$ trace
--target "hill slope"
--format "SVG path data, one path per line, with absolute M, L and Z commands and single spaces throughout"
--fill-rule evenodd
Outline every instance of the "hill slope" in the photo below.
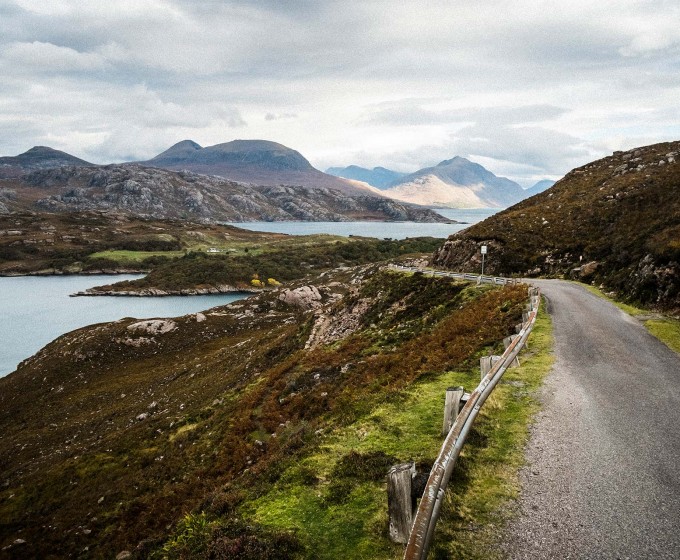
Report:
M 515 203 L 524 198 L 524 191 L 517 183 L 505 178 L 498 177 L 478 164 L 458 156 L 448 160 L 443 161 L 436 166 L 422 169 L 401 179 L 388 189 L 384 190 L 385 195 L 398 200 L 424 205 L 457 208 L 503 208 Z
M 222 176 L 231 180 L 269 186 L 288 185 L 333 188 L 348 194 L 366 194 L 373 193 L 369 189 L 347 180 L 326 174 L 316 169 L 298 152 L 278 143 L 262 140 L 236 140 L 207 147 L 203 147 L 190 140 L 184 140 L 148 161 L 138 163 L 149 166 L 175 170 L 187 170 L 202 174 Z
M 399 180 L 406 174 L 390 170 L 383 167 L 376 167 L 369 169 L 354 165 L 344 167 L 331 167 L 325 171 L 329 174 L 335 176 L 364 182 L 379 189 L 386 189 L 393 183 Z
M 67 153 L 44 146 L 35 146 L 26 152 L 16 156 L 0 157 L 0 178 L 18 177 L 28 172 L 43 169 L 55 168 L 68 165 L 71 166 L 93 166 L 95 165 L 78 158 Z
M 450 238 L 434 255 L 434 264 L 460 270 L 479 270 L 479 244 L 488 244 L 487 269 L 490 273 L 529 275 L 566 275 L 600 283 L 630 299 L 667 308 L 680 309 L 680 166 L 677 162 L 680 142 L 670 142 L 620 152 L 571 171 L 548 191 L 520 203 Z
M 323 471 L 304 460 L 329 441 L 326 435 L 348 426 L 355 445 L 368 433 L 359 421 L 387 404 L 402 405 L 410 389 L 420 392 L 424 383 L 436 381 L 438 398 L 452 380 L 441 372 L 460 371 L 457 383 L 477 383 L 479 374 L 470 367 L 479 353 L 513 331 L 527 296 L 523 286 L 481 289 L 441 278 L 392 274 L 370 266 L 336 271 L 311 280 L 296 290 L 282 289 L 224 307 L 169 320 L 145 321 L 130 318 L 80 329 L 61 336 L 0 381 L 0 473 L 0 547 L 12 558 L 122 557 L 143 558 L 343 558 L 357 555 L 334 553 L 333 545 L 372 552 L 362 557 L 394 558 L 403 548 L 388 541 L 384 478 L 390 465 L 415 458 L 426 473 L 440 445 L 438 429 L 431 446 L 424 448 L 421 433 L 430 433 L 440 420 L 395 426 L 368 451 L 344 450 L 324 459 Z M 256 514 L 260 500 L 286 485 L 305 500 L 296 523 L 277 529 Z M 403 441 L 407 431 L 414 442 L 415 451 L 390 445 L 393 438 Z
M 158 218 L 187 218 L 208 221 L 284 221 L 288 220 L 315 221 L 390 220 L 446 222 L 446 219 L 429 210 L 415 207 L 388 199 L 364 194 L 352 196 L 333 189 L 304 187 L 257 187 L 240 184 L 222 178 L 139 166 L 131 163 L 93 168 L 72 166 L 36 171 L 15 180 L 0 180 L 0 212 L 15 210 L 44 210 L 52 212 L 98 210 L 117 210 L 133 215 Z

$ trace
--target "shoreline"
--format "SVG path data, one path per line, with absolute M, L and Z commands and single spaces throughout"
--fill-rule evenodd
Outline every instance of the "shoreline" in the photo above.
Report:
M 69 297 L 82 297 L 103 296 L 126 297 L 157 297 L 180 296 L 198 296 L 228 294 L 232 293 L 251 294 L 256 294 L 265 291 L 264 289 L 246 288 L 239 288 L 232 286 L 212 286 L 204 288 L 188 288 L 176 290 L 164 290 L 156 288 L 145 288 L 138 290 L 97 290 L 93 288 L 71 294 Z

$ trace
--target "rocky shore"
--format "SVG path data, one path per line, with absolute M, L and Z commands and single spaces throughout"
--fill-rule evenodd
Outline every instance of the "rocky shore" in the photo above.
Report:
M 113 296 L 136 297 L 155 297 L 178 296 L 208 295 L 234 293 L 261 293 L 264 289 L 254 288 L 244 288 L 227 285 L 217 285 L 198 288 L 190 288 L 174 290 L 166 290 L 155 288 L 143 288 L 136 290 L 102 290 L 95 287 L 69 295 L 72 297 L 89 296 Z

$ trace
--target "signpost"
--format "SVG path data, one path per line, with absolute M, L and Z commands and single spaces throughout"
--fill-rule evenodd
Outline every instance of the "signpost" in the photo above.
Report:
M 487 247 L 486 245 L 482 245 L 481 247 L 482 263 L 481 276 L 482 274 L 483 277 L 484 273 L 485 256 L 487 253 Z

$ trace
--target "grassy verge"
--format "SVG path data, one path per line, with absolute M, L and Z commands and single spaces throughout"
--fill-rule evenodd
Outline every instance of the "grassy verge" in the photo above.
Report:
M 274 530 L 295 529 L 299 537 L 316 558 L 392 559 L 402 557 L 402 546 L 391 543 L 387 537 L 386 472 L 392 464 L 412 460 L 421 466 L 431 465 L 443 442 L 440 435 L 444 393 L 448 386 L 462 385 L 471 391 L 479 382 L 479 372 L 450 371 L 418 381 L 394 401 L 380 406 L 360 421 L 329 434 L 316 452 L 285 472 L 272 491 L 250 504 L 245 512 L 250 519 Z M 448 494 L 448 502 L 439 525 L 434 554 L 436 558 L 488 558 L 493 542 L 493 526 L 507 517 L 507 503 L 517 496 L 519 490 L 517 472 L 524 459 L 523 448 L 528 436 L 528 426 L 538 407 L 534 394 L 552 365 L 552 339 L 550 318 L 542 313 L 530 340 L 531 351 L 524 354 L 521 368 L 510 370 L 485 406 L 465 450 Z M 484 533 L 486 546 L 483 555 L 479 551 L 479 532 Z M 470 526 L 478 533 L 470 533 Z
M 676 352 L 680 353 L 680 320 L 667 317 L 659 317 L 642 321 L 644 325 L 650 333 L 669 347 Z M 581 284 L 592 293 L 609 301 L 625 312 L 632 316 L 638 317 L 650 314 L 650 311 L 627 304 L 619 302 L 606 295 L 599 289 L 590 285 Z

